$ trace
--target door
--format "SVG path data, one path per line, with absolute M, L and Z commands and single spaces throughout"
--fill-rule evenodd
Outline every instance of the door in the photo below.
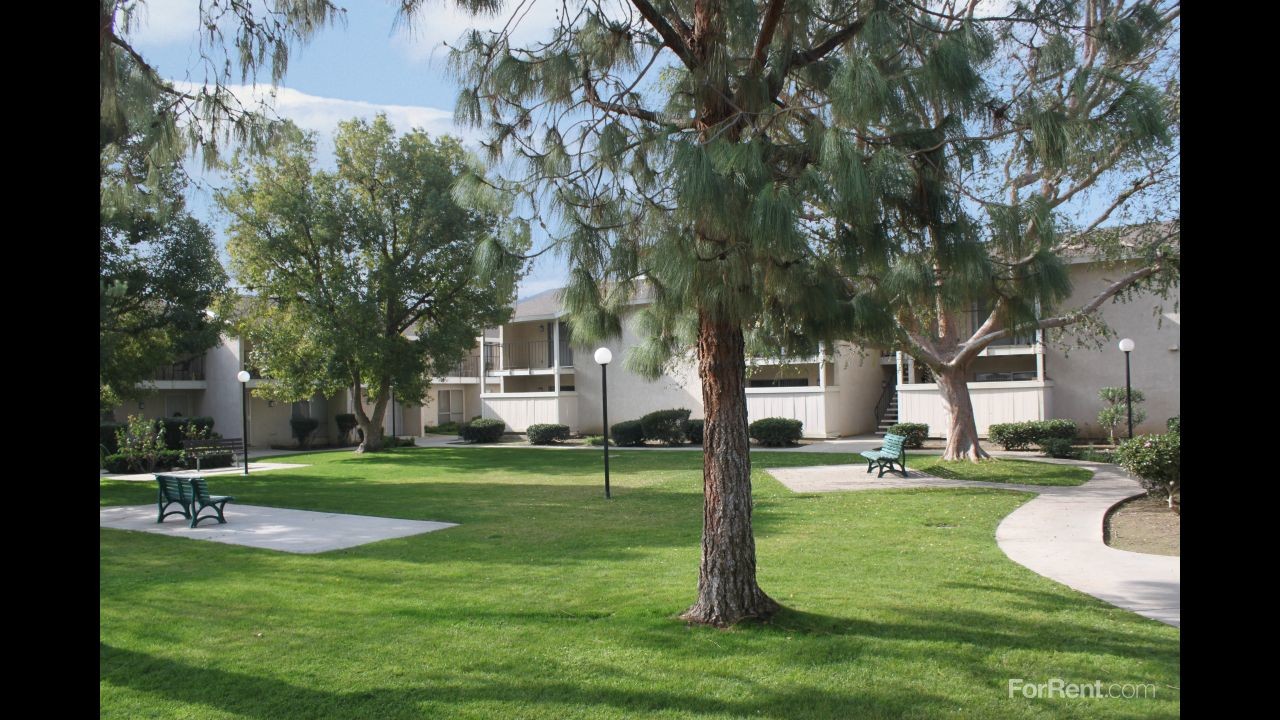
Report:
M 461 424 L 463 420 L 463 403 L 461 390 L 437 390 L 437 400 L 438 426 L 450 422 L 455 422 Z

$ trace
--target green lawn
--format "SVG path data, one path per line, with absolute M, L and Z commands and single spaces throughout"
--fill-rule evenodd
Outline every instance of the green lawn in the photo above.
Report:
M 943 461 L 940 454 L 924 454 L 908 453 L 907 464 L 908 471 L 917 470 L 940 478 L 1033 485 L 1076 486 L 1088 481 L 1092 474 L 1089 470 L 1076 466 L 1051 464 L 1019 459 L 993 458 L 977 463 L 966 461 Z
M 242 503 L 460 522 L 448 530 L 316 555 L 298 555 L 141 533 L 100 530 L 101 716 L 125 718 L 620 718 L 1177 717 L 1179 708 L 1179 631 L 1062 587 L 1008 560 L 993 541 L 996 524 L 1031 495 L 994 489 L 912 490 L 822 494 L 792 494 L 760 467 L 855 462 L 853 455 L 754 453 L 755 527 L 761 585 L 787 608 L 773 622 L 723 630 L 686 626 L 674 618 L 692 602 L 696 586 L 701 518 L 700 453 L 614 451 L 614 500 L 603 500 L 598 452 L 442 448 L 396 450 L 364 457 L 341 451 L 299 457 L 311 467 L 212 480 L 213 492 L 235 494 Z M 1010 680 L 1155 684 L 1155 699 L 1007 697 Z M 155 491 L 146 483 L 102 482 L 102 505 L 152 503 Z

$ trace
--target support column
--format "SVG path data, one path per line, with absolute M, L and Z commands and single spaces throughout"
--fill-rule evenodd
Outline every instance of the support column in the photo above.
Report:
M 554 325 L 552 334 L 553 350 L 554 391 L 558 398 L 560 391 L 561 384 L 560 371 L 559 332 L 559 320 L 557 318 L 553 320 Z
M 907 356 L 907 362 L 908 384 L 917 384 L 917 377 L 914 362 L 914 358 L 911 356 Z
M 819 387 L 825 389 L 826 387 L 826 364 L 825 349 L 823 344 L 819 343 L 818 347 L 819 377 Z
M 903 372 L 903 352 L 898 350 L 895 354 L 895 380 L 894 382 L 895 386 L 902 384 Z
M 1040 383 L 1045 381 L 1045 359 L 1043 339 L 1043 329 L 1036 329 L 1036 349 L 1037 379 Z

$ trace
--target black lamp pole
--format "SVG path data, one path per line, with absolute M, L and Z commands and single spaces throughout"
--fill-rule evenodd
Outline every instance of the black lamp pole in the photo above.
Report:
M 611 499 L 610 488 L 609 461 L 609 426 L 607 416 L 607 364 L 601 364 L 602 376 L 602 408 L 604 428 L 604 466 L 605 494 L 607 499 Z
M 1126 394 L 1128 421 L 1128 436 L 1131 440 L 1134 436 L 1133 425 L 1132 400 L 1130 366 L 1130 351 L 1125 351 L 1126 365 Z

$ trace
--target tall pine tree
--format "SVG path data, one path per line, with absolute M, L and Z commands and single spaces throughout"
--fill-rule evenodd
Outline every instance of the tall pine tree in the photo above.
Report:
M 976 110 L 986 98 L 976 69 L 991 53 L 976 31 L 947 29 L 928 6 L 893 0 L 842 2 L 791 0 L 631 0 L 621 6 L 590 1 L 562 16 L 551 37 L 529 48 L 512 48 L 507 32 L 469 34 L 451 56 L 463 87 L 457 102 L 458 120 L 491 128 L 490 152 L 514 161 L 503 178 L 471 177 L 458 191 L 472 203 L 492 202 L 505 193 L 518 193 L 531 215 L 546 224 L 553 243 L 572 265 L 564 298 L 575 338 L 588 342 L 619 333 L 619 316 L 643 277 L 654 297 L 639 319 L 648 339 L 631 353 L 631 365 L 653 376 L 670 357 L 696 346 L 704 409 L 704 522 L 697 599 L 683 616 L 690 621 L 721 626 L 772 615 L 779 607 L 756 583 L 743 349 L 748 335 L 766 337 L 784 348 L 892 325 L 885 312 L 868 312 L 852 278 L 859 258 L 879 257 L 890 243 L 883 197 L 908 193 L 917 178 L 913 157 L 853 132 L 836 118 L 835 104 L 866 102 L 892 91 L 898 62 L 914 82 L 926 85 L 946 108 Z M 953 123 L 924 137 L 907 122 L 903 141 L 923 150 L 957 128 Z M 495 10 L 493 0 L 462 0 L 476 13 Z M 518 259 L 496 247 L 486 255 L 497 264 Z M 512 14 L 515 22 L 528 7 L 522 1 Z M 409 15 L 423 3 L 404 0 Z M 840 219 L 823 214 L 838 207 Z

